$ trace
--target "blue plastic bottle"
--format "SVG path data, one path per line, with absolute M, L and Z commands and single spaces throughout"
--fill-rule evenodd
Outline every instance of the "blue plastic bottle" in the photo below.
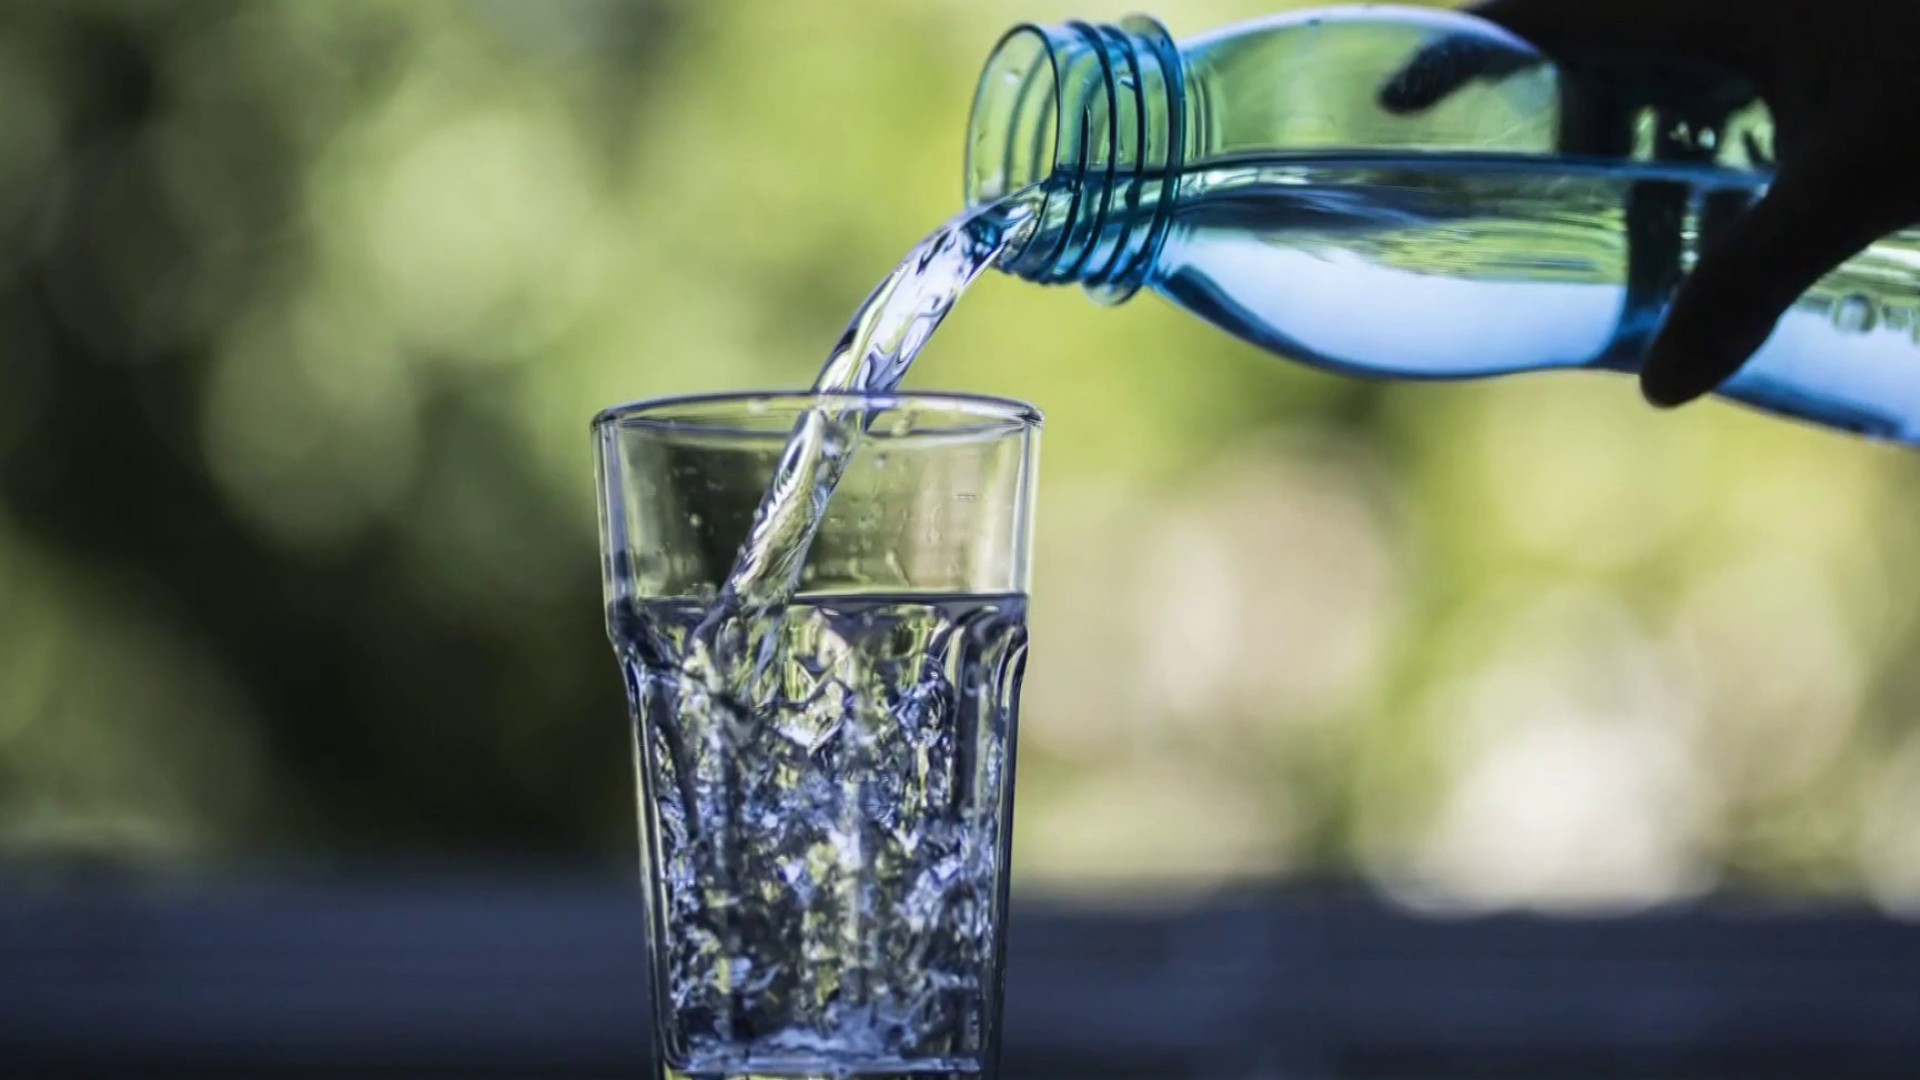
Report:
M 1019 27 L 1004 37 L 985 67 L 970 123 L 966 183 L 969 206 L 1041 184 L 1047 193 L 1039 231 L 999 265 L 1028 281 L 1081 284 L 1102 301 L 1119 302 L 1145 286 L 1224 329 L 1282 356 L 1351 374 L 1396 379 L 1461 379 L 1564 367 L 1635 372 L 1674 292 L 1704 246 L 1763 193 L 1771 175 L 1772 118 L 1747 89 L 1724 77 L 1701 79 L 1682 95 L 1665 86 L 1657 109 L 1643 88 L 1599 85 L 1557 69 L 1521 40 L 1466 14 L 1366 5 L 1245 23 L 1177 46 L 1155 21 L 1135 18 L 1116 26 Z M 1892 236 L 1822 281 L 1793 308 L 1749 364 L 1718 391 L 1727 399 L 1879 438 L 1920 443 L 1920 231 Z M 1487 74 L 1423 111 L 1396 112 L 1389 87 L 1434 47 L 1478 51 Z

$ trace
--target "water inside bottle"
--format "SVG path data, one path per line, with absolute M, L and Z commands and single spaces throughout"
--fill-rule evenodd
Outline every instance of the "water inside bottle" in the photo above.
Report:
M 1154 288 L 1210 321 L 1276 354 L 1350 374 L 1395 379 L 1456 379 L 1556 367 L 1636 368 L 1682 280 L 1706 249 L 1763 194 L 1763 176 L 1708 168 L 1474 156 L 1413 156 L 1222 161 L 1183 174 L 1170 229 L 1156 261 Z M 1879 405 L 1912 418 L 1919 411 L 1920 231 L 1891 236 L 1823 279 L 1793 307 L 1744 371 L 1725 388 L 1730 397 L 1766 379 L 1822 370 L 1817 382 L 1857 407 Z

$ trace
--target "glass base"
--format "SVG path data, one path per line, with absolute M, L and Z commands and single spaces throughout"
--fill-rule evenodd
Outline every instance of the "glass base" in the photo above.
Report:
M 654 1073 L 662 1080 L 993 1080 L 993 1071 L 979 1068 L 853 1068 L 819 1068 L 815 1070 L 779 1070 L 775 1072 L 761 1068 L 715 1072 L 685 1072 L 679 1068 L 661 1067 Z
M 954 1070 L 938 1068 L 898 1068 L 886 1070 L 850 1069 L 846 1070 L 774 1071 L 750 1068 L 744 1071 L 690 1072 L 663 1066 L 654 1074 L 662 1080 L 993 1080 L 992 1070 Z

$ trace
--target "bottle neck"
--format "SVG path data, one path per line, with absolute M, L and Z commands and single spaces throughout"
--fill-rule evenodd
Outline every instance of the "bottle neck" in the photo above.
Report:
M 982 206 L 1031 189 L 1039 210 L 1031 237 L 1000 260 L 1000 268 L 1032 282 L 1082 284 L 1098 297 L 1118 303 L 1146 281 L 1168 224 L 1187 139 L 1186 88 L 1180 56 L 1167 30 L 1154 20 L 1135 16 L 1115 25 L 1018 26 L 1001 39 L 987 63 L 975 98 L 969 127 L 965 193 L 968 207 Z

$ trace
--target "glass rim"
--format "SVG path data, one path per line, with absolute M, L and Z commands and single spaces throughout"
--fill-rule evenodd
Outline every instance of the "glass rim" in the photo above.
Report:
M 976 419 L 980 425 L 914 431 L 902 437 L 935 437 L 985 429 L 1038 430 L 1044 425 L 1044 414 L 1033 405 L 1011 398 L 956 392 L 922 392 L 871 394 L 852 392 L 821 392 L 804 390 L 690 394 L 635 401 L 607 407 L 595 415 L 590 426 L 596 431 L 616 427 L 635 427 L 717 435 L 744 435 L 788 438 L 789 430 L 742 428 L 740 421 L 778 409 L 795 416 L 814 406 L 835 403 L 878 411 L 921 408 Z M 674 416 L 679 411 L 713 407 L 725 414 L 702 416 Z

